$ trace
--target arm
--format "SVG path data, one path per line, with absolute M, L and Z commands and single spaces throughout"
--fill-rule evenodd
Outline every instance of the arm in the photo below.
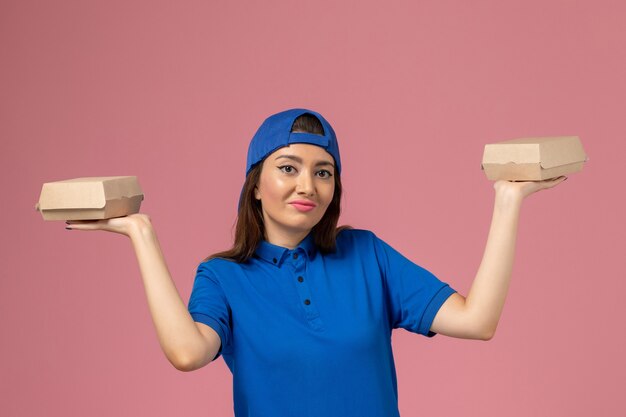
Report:
M 221 342 L 218 334 L 208 326 L 194 322 L 179 294 L 169 272 L 154 229 L 148 216 L 144 214 L 135 214 L 128 216 L 104 220 L 68 222 L 73 230 L 104 230 L 119 233 L 130 237 L 139 264 L 149 308 L 161 347 L 169 361 L 180 371 L 189 371 L 197 369 L 209 363 L 216 355 Z
M 189 313 L 177 290 L 169 272 L 154 229 L 149 221 L 140 223 L 137 227 L 132 228 L 130 236 L 139 264 L 149 307 L 160 344 L 169 361 L 179 370 L 188 371 L 195 370 L 209 363 L 215 356 L 220 346 L 220 340 L 218 334 L 208 326 L 200 323 L 196 324 Z
M 494 182 L 495 196 L 493 216 L 483 257 L 480 266 L 466 298 L 457 293 L 449 297 L 439 310 L 432 323 L 431 331 L 453 337 L 486 340 L 493 338 L 504 304 L 509 286 L 514 258 L 519 215 L 523 199 L 532 193 L 553 187 L 567 178 L 561 177 L 556 179 L 537 182 L 520 182 L 500 181 Z

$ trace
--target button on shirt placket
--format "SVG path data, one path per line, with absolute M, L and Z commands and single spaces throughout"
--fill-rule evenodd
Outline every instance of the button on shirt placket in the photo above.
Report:
M 321 329 L 322 327 L 317 306 L 312 296 L 306 273 L 308 260 L 305 252 L 300 247 L 290 254 L 290 264 L 292 268 L 293 279 L 294 279 L 299 297 L 299 302 L 303 309 L 306 318 L 312 327 L 316 329 Z

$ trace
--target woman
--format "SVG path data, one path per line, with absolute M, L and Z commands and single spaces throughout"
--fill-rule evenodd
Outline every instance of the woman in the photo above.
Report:
M 318 113 L 305 109 L 291 109 L 268 117 L 252 139 L 248 152 L 246 179 L 240 198 L 234 248 L 205 259 L 198 267 L 191 298 L 186 308 L 172 281 L 148 215 L 138 214 L 106 220 L 69 222 L 71 229 L 113 231 L 130 237 L 138 259 L 150 309 L 161 345 L 169 361 L 180 371 L 196 370 L 222 355 L 233 374 L 235 416 L 398 416 L 396 376 L 391 345 L 391 330 L 398 327 L 430 337 L 437 333 L 458 338 L 489 340 L 495 332 L 509 286 L 520 207 L 524 198 L 536 191 L 555 186 L 566 178 L 537 182 L 496 181 L 494 213 L 483 259 L 467 298 L 402 255 L 370 231 L 337 226 L 340 210 L 341 186 L 341 160 L 333 127 Z

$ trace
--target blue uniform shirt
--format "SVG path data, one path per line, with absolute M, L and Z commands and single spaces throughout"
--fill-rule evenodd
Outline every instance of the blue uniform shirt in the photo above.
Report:
M 194 320 L 208 325 L 220 335 L 222 345 L 215 359 L 222 355 L 233 376 L 234 411 L 236 417 L 332 417 L 359 416 L 386 417 L 399 416 L 396 375 L 391 343 L 391 329 L 400 328 L 431 337 L 430 326 L 442 303 L 455 291 L 432 274 L 409 260 L 370 231 L 357 229 L 348 229 L 338 233 L 335 253 L 324 254 L 315 249 L 312 232 L 293 250 L 262 241 L 252 259 L 242 264 L 217 258 L 199 264 L 188 308 Z

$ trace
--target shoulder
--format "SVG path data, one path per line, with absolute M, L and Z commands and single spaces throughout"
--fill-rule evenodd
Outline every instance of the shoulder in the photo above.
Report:
M 337 236 L 337 247 L 342 249 L 346 249 L 351 247 L 360 248 L 368 247 L 378 240 L 377 236 L 372 231 L 365 229 L 358 229 L 352 228 L 350 229 L 345 229 L 339 232 Z
M 197 267 L 196 272 L 197 276 L 209 278 L 217 281 L 222 276 L 228 276 L 223 272 L 231 272 L 236 269 L 241 269 L 242 265 L 234 261 L 228 259 L 222 258 L 214 258 L 201 262 Z
M 371 235 L 375 234 L 369 230 L 356 228 L 347 228 L 341 230 L 337 236 L 337 239 L 361 239 L 366 238 Z

